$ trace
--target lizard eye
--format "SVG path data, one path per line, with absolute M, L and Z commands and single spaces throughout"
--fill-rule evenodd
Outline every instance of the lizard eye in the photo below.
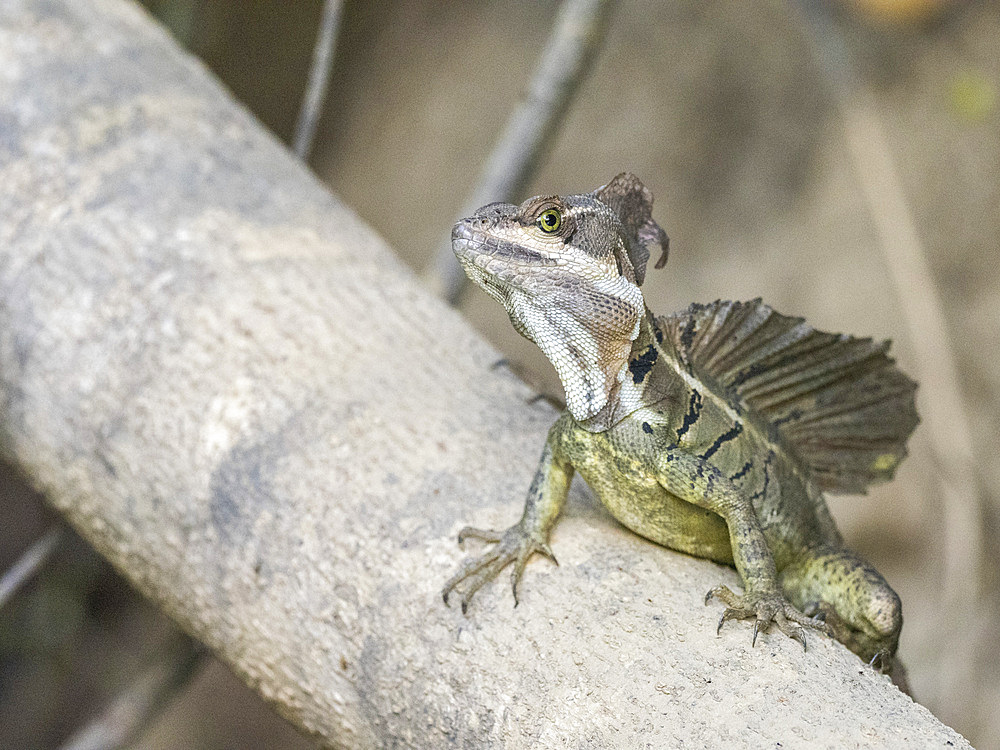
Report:
M 562 218 L 560 212 L 555 209 L 549 209 L 542 212 L 538 217 L 536 221 L 539 228 L 546 234 L 552 234 L 558 231 L 562 224 Z

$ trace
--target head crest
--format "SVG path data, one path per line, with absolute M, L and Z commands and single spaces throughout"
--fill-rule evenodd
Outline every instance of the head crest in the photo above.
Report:
M 644 279 L 646 266 L 651 254 L 655 252 L 661 253 L 654 268 L 662 268 L 667 261 L 669 245 L 669 240 L 665 232 L 652 218 L 652 208 L 653 198 L 650 192 L 633 173 L 623 172 L 608 183 L 594 191 L 593 196 L 609 207 L 616 213 L 624 228 L 627 236 L 627 252 L 636 277 L 636 283 L 641 285 Z

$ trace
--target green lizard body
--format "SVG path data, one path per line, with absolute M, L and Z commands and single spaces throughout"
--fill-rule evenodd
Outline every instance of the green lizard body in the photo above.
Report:
M 651 217 L 651 196 L 633 175 L 624 174 L 592 194 L 532 199 L 521 205 L 491 204 L 455 226 L 454 249 L 470 277 L 505 306 L 517 330 L 538 344 L 556 367 L 566 391 L 567 410 L 552 427 L 520 522 L 503 533 L 466 529 L 461 534 L 497 543 L 485 556 L 468 562 L 446 585 L 444 595 L 461 588 L 463 610 L 477 590 L 511 563 L 514 593 L 528 558 L 537 551 L 552 556 L 547 540 L 564 504 L 574 470 L 580 474 L 616 519 L 639 535 L 673 549 L 737 567 L 745 586 L 741 596 L 721 586 L 708 593 L 728 605 L 720 620 L 755 618 L 754 637 L 772 623 L 805 645 L 804 626 L 831 632 L 864 659 L 894 655 L 902 622 L 899 599 L 877 571 L 844 547 L 821 491 L 862 491 L 868 483 L 888 478 L 905 453 L 905 440 L 916 424 L 912 383 L 893 367 L 884 344 L 814 331 L 800 320 L 779 315 L 760 302 L 695 305 L 684 312 L 656 320 L 646 308 L 639 289 L 651 248 L 666 251 L 667 238 Z

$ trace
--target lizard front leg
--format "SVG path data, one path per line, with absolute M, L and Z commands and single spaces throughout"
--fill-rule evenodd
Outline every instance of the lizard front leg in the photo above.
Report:
M 783 633 L 806 646 L 806 638 L 800 625 L 828 632 L 828 628 L 821 620 L 804 615 L 788 601 L 779 584 L 776 566 L 751 500 L 739 492 L 721 472 L 705 459 L 682 451 L 668 449 L 659 457 L 657 478 L 661 486 L 673 495 L 717 513 L 727 523 L 735 566 L 744 583 L 744 593 L 740 596 L 723 585 L 714 588 L 706 595 L 706 604 L 714 597 L 728 605 L 719 620 L 718 631 L 728 619 L 755 619 L 752 644 L 755 644 L 759 631 L 768 629 L 773 622 Z
M 477 538 L 497 545 L 482 556 L 466 561 L 457 573 L 448 580 L 441 594 L 447 605 L 450 594 L 457 589 L 462 591 L 461 607 L 464 614 L 474 594 L 484 585 L 495 578 L 507 565 L 513 563 L 511 583 L 515 606 L 518 602 L 517 587 L 529 558 L 537 552 L 545 555 L 556 562 L 548 543 L 549 536 L 565 503 L 574 468 L 559 450 L 559 441 L 569 416 L 565 414 L 550 430 L 534 479 L 530 487 L 522 516 L 518 523 L 502 532 L 466 527 L 460 531 L 458 538 L 460 544 L 467 538 Z

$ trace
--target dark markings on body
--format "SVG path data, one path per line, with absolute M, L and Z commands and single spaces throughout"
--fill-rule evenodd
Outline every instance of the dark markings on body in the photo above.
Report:
M 741 370 L 732 381 L 731 387 L 738 388 L 744 384 L 745 382 L 766 371 L 771 365 L 758 362 L 745 369 Z
M 690 351 L 691 346 L 695 333 L 696 319 L 693 315 L 687 322 L 684 329 L 681 334 L 680 339 L 683 346 L 686 351 Z
M 657 360 L 658 356 L 658 352 L 655 347 L 651 344 L 646 350 L 629 362 L 629 370 L 632 375 L 634 384 L 640 384 L 645 378 L 650 371 Z
M 764 472 L 763 488 L 751 496 L 751 500 L 753 501 L 765 498 L 770 480 L 770 466 L 775 456 L 775 452 L 773 450 L 769 452 L 765 461 L 763 472 Z
M 679 441 L 683 437 L 699 418 L 702 406 L 702 397 L 699 391 L 693 389 L 688 410 L 684 417 L 682 425 L 677 432 L 677 440 Z
M 750 470 L 753 466 L 753 460 L 748 460 L 739 471 L 734 474 L 730 477 L 730 481 L 736 481 L 740 479 L 746 475 Z
M 799 409 L 794 409 L 784 416 L 776 419 L 771 424 L 776 427 L 789 422 L 794 421 L 803 416 L 803 412 Z
M 707 460 L 719 450 L 723 444 L 738 437 L 741 434 L 743 427 L 742 423 L 736 422 L 732 428 L 726 432 L 718 436 L 711 446 L 702 454 L 701 458 Z

